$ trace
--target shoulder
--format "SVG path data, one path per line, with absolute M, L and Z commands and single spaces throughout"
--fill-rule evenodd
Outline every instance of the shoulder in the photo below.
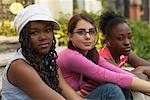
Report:
M 106 47 L 102 48 L 99 52 L 99 55 L 104 58 L 111 61 L 115 61 L 114 60 L 108 47 Z
M 20 74 L 27 74 L 31 72 L 32 71 L 33 73 L 34 69 L 34 68 L 28 64 L 25 60 L 21 59 L 16 59 L 18 60 L 13 61 L 10 65 L 9 71 L 12 72 L 13 75 Z
M 102 57 L 110 55 L 110 52 L 108 48 L 106 47 L 102 48 L 99 52 L 99 55 L 104 56 Z
M 22 54 L 22 57 L 20 57 L 12 61 L 10 65 L 11 68 L 14 69 L 26 71 L 27 70 L 32 70 L 32 71 L 36 69 L 32 68 L 34 67 L 30 65 L 30 64 Z
M 10 64 L 16 60 L 19 59 L 21 59 L 27 62 L 28 63 L 29 63 L 23 55 L 22 53 L 22 49 L 19 49 L 13 57 L 9 60 L 8 64 Z
M 77 51 L 70 49 L 66 48 L 68 49 L 66 49 L 58 54 L 57 63 L 61 68 L 64 64 L 64 66 L 72 65 L 73 67 L 73 63 L 75 65 L 81 62 L 82 62 L 82 63 L 87 61 L 88 59 L 82 55 L 82 54 Z
M 130 51 L 128 55 L 128 63 L 130 64 L 135 63 L 141 59 L 139 56 L 132 51 Z
M 21 70 L 27 67 L 28 66 L 30 66 L 29 63 L 24 56 L 23 57 L 22 51 L 20 48 L 12 58 L 11 58 L 6 67 L 7 67 L 8 72 L 13 71 L 16 73 L 18 69 L 19 70 L 21 69 Z M 23 71 L 25 71 L 24 69 Z M 19 72 L 20 72 L 21 71 L 19 71 Z
M 64 62 L 62 63 L 67 62 L 68 64 L 68 60 L 70 63 L 71 61 L 75 61 L 79 59 L 84 57 L 82 54 L 75 50 L 74 50 L 67 48 L 58 54 L 57 63 Z
M 8 74 L 8 79 L 11 83 L 15 85 L 16 83 L 21 82 L 19 81 L 26 82 L 23 80 L 25 80 L 31 76 L 36 76 L 36 73 L 38 77 L 39 75 L 38 74 L 33 67 L 28 64 L 25 60 L 21 59 L 18 59 L 16 60 L 11 63 L 9 68 L 8 71 L 7 76 Z
M 65 58 L 63 57 L 67 58 L 71 57 L 75 55 L 82 55 L 82 54 L 75 50 L 74 50 L 67 48 L 65 49 L 61 52 L 58 54 L 58 58 L 63 58 L 61 57 Z
M 30 68 L 28 69 L 32 68 L 24 59 L 18 58 L 20 59 L 17 59 L 11 62 L 13 63 L 10 64 L 10 68 L 15 69 L 21 69 Z

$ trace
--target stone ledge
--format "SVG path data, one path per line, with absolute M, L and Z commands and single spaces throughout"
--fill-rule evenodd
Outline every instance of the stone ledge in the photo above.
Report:
M 13 58 L 11 57 L 15 54 L 16 48 L 14 51 L 10 52 L 0 53 L 0 67 L 1 67 L 5 66 L 10 58 Z M 67 47 L 65 46 L 59 46 L 61 47 L 56 47 L 56 52 L 58 53 Z
M 17 42 L 19 38 L 19 36 L 0 36 L 0 43 L 7 42 Z

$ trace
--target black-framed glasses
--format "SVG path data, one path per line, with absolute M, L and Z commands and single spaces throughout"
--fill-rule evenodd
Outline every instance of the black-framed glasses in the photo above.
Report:
M 86 29 L 79 29 L 75 32 L 72 33 L 77 33 L 79 35 L 84 36 L 88 33 L 90 34 L 88 35 L 93 35 L 94 37 L 97 33 L 97 32 L 95 28 L 91 28 L 91 29 L 88 30 L 90 31 L 86 32 Z

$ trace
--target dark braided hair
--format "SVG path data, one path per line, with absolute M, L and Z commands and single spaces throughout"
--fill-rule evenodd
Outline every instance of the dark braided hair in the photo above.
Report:
M 42 65 L 38 56 L 37 57 L 37 53 L 31 46 L 31 39 L 29 34 L 28 34 L 30 29 L 31 23 L 32 22 L 30 22 L 26 24 L 20 33 L 19 41 L 21 44 L 22 51 L 23 55 L 27 60 L 32 67 L 33 65 L 33 67 L 38 73 L 44 82 L 50 87 L 56 91 L 61 94 L 61 88 L 57 85 L 59 85 L 58 76 L 58 72 L 57 74 L 58 67 L 56 63 L 57 54 L 55 50 L 55 46 L 56 42 L 54 35 L 53 36 L 53 40 L 54 38 L 50 51 L 49 49 L 49 53 L 47 53 L 44 57 Z
M 99 30 L 101 30 L 104 35 L 105 36 L 107 37 L 105 38 L 109 37 L 111 32 L 113 28 L 119 24 L 123 23 L 127 23 L 127 22 L 124 17 L 116 14 L 117 13 L 106 11 L 108 12 L 104 12 L 100 17 L 99 24 Z
M 96 29 L 96 27 L 92 18 L 86 13 L 81 13 L 76 15 L 75 15 L 69 20 L 68 25 L 68 33 L 73 34 L 73 32 L 77 24 L 81 19 L 85 20 L 90 23 L 95 27 L 95 31 Z M 98 64 L 99 55 L 98 54 L 98 50 L 97 52 L 96 47 L 92 48 L 94 49 L 89 50 L 86 56 L 86 58 L 90 60 L 96 64 Z M 76 48 L 73 46 L 71 41 L 69 41 L 68 44 L 68 48 L 75 50 L 83 54 L 79 48 Z

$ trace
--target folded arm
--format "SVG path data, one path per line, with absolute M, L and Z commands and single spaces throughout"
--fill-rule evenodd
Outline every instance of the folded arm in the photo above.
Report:
M 123 70 L 119 69 L 116 70 L 119 71 L 117 72 L 107 69 L 100 65 L 97 65 L 83 56 L 84 55 L 78 54 L 74 54 L 76 55 L 69 55 L 66 57 L 65 58 L 64 62 L 64 66 L 66 66 L 66 69 L 72 71 L 70 72 L 74 72 L 82 74 L 87 77 L 98 82 L 104 81 L 105 82 L 110 82 L 120 85 L 122 87 L 130 87 L 133 76 L 132 74 L 128 74 L 120 73 L 118 73 Z
M 136 75 L 141 74 L 147 75 L 147 76 L 150 80 L 150 62 L 139 57 L 139 56 L 132 52 L 130 52 L 128 58 L 129 56 L 129 61 L 128 62 L 132 67 L 136 67 L 135 68 L 133 71 L 133 73 L 138 74 Z

